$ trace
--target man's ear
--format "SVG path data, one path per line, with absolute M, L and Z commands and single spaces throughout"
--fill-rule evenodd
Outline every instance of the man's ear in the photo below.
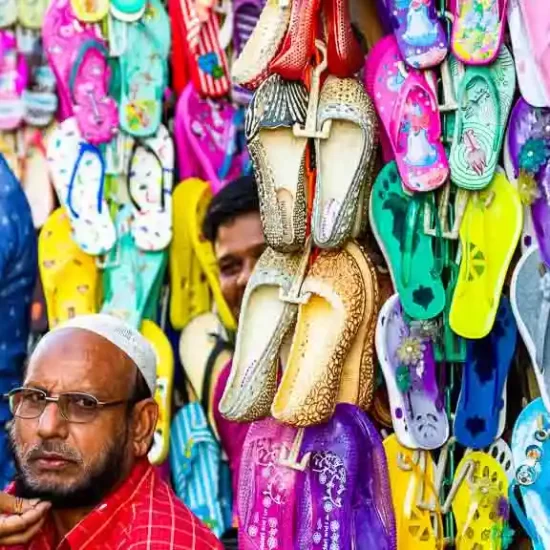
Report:
M 132 442 L 134 450 L 134 454 L 137 459 L 147 455 L 151 447 L 153 441 L 153 437 L 156 427 L 159 413 L 158 406 L 155 400 L 151 398 L 139 402 L 134 406 L 133 413 L 133 437 Z

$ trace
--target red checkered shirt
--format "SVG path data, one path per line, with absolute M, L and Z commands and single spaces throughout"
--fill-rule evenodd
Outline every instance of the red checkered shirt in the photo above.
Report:
M 219 550 L 224 548 L 216 538 L 178 499 L 166 482 L 162 480 L 146 459 L 136 464 L 127 480 L 71 530 L 56 547 L 53 521 L 49 520 L 34 539 L 28 545 L 10 546 L 0 546 L 0 550 L 172 550 Z

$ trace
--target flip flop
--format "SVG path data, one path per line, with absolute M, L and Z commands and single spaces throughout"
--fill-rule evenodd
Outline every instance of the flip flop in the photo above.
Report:
M 246 136 L 257 182 L 260 204 L 260 211 L 266 240 L 270 247 L 280 252 L 290 252 L 304 248 L 306 234 L 306 182 L 305 166 L 308 142 L 308 137 L 297 137 L 293 130 L 296 125 L 305 125 L 308 103 L 307 91 L 304 85 L 297 82 L 283 81 L 279 75 L 273 75 L 260 86 L 254 95 L 247 112 L 246 123 Z
M 510 174 L 517 185 L 525 210 L 524 235 L 522 241 L 524 250 L 528 248 L 533 244 L 538 244 L 544 262 L 550 266 L 550 208 L 546 194 L 550 179 L 550 109 L 540 109 L 532 107 L 520 98 L 512 111 L 507 136 L 507 146 L 504 152 L 505 163 Z
M 101 300 L 101 281 L 94 257 L 83 252 L 72 239 L 70 222 L 66 213 L 62 208 L 58 208 L 50 216 L 45 223 L 40 233 L 38 241 L 38 255 L 40 274 L 47 306 L 48 322 L 50 329 L 71 318 L 81 315 L 98 313 Z
M 170 243 L 172 239 L 172 194 L 174 163 L 174 147 L 172 139 L 165 126 L 161 125 L 154 136 L 142 140 L 138 139 L 134 140 L 129 162 L 128 179 L 128 190 L 134 209 L 134 219 L 132 225 L 132 233 L 137 247 L 146 251 L 156 251 L 165 249 Z
M 369 170 L 376 152 L 376 137 L 377 125 L 376 116 L 372 104 L 359 81 L 352 79 L 339 79 L 329 76 L 322 89 L 317 117 L 317 127 L 321 129 L 331 127 L 328 139 L 319 138 L 315 139 L 317 167 L 317 176 L 313 210 L 312 228 L 314 243 L 321 248 L 339 248 L 350 239 L 357 216 L 362 214 L 366 182 Z
M 342 403 L 348 403 L 356 405 L 364 410 L 369 410 L 373 401 L 375 385 L 375 370 L 373 352 L 373 347 L 377 315 L 379 308 L 379 294 L 377 274 L 375 267 L 364 249 L 354 241 L 349 241 L 344 248 L 355 260 L 361 272 L 363 284 L 365 289 L 365 308 L 359 328 L 351 347 L 346 357 L 342 372 L 342 377 L 337 402 Z
M 34 227 L 38 229 L 43 226 L 55 206 L 54 191 L 51 183 L 47 160 L 47 154 L 46 147 L 44 142 L 48 140 L 47 134 L 43 135 L 39 129 L 27 127 L 23 131 L 23 140 L 25 148 L 24 158 L 23 162 L 24 166 L 21 184 L 27 197 L 32 213 Z
M 74 12 L 79 20 L 88 23 L 100 23 L 109 13 L 111 2 L 110 0 L 102 0 L 91 2 L 86 1 L 88 0 L 71 0 L 71 5 Z M 116 5 L 117 1 L 112 2 Z
M 299 302 L 297 322 L 287 363 L 271 409 L 272 416 L 282 422 L 299 427 L 304 427 L 328 421 L 334 412 L 342 384 L 345 361 L 358 332 L 367 304 L 367 293 L 362 272 L 353 255 L 344 249 L 340 251 L 322 251 L 315 260 L 300 288 L 296 302 Z
M 515 515 L 521 525 L 532 541 L 534 550 L 544 550 L 550 546 L 550 515 L 549 504 L 546 495 L 550 487 L 550 481 L 547 474 L 548 470 L 548 447 L 550 432 L 550 416 L 544 403 L 540 398 L 531 402 L 521 412 L 516 420 L 513 430 L 511 444 L 515 468 L 515 479 L 510 486 L 509 491 L 510 502 Z M 516 494 L 519 487 L 522 503 L 518 499 Z
M 379 41 L 369 54 L 366 66 L 366 82 L 368 94 L 372 97 L 383 126 L 390 142 L 404 186 L 411 191 L 431 191 L 443 185 L 448 178 L 449 168 L 445 151 L 441 142 L 441 126 L 437 99 L 423 73 L 415 69 L 406 69 L 394 36 L 388 36 Z
M 533 56 L 540 72 L 547 97 L 550 97 L 550 42 L 548 38 L 548 33 L 550 29 L 550 18 L 547 10 L 542 9 L 540 5 L 535 6 L 530 2 L 523 0 L 519 0 L 520 8 L 522 12 Z M 547 102 L 545 106 L 550 106 Z
M 55 76 L 48 63 L 46 55 L 42 45 L 42 39 L 39 31 L 17 27 L 16 33 L 18 50 L 25 59 L 28 69 L 28 80 L 26 88 L 22 93 L 22 99 L 25 107 L 24 120 L 29 126 L 44 127 L 51 123 L 57 110 L 58 102 L 56 91 L 56 83 Z
M 144 15 L 148 5 L 148 0 L 110 0 L 109 3 L 110 13 L 118 20 L 128 23 L 138 22 Z
M 522 8 L 522 2 L 515 0 L 508 2 L 508 12 L 507 16 L 516 69 L 519 87 L 522 96 L 529 104 L 538 107 L 546 107 L 550 106 L 550 99 L 544 85 L 543 78 L 531 45 L 524 14 Z
M 157 373 L 156 388 L 154 397 L 159 409 L 159 414 L 153 440 L 153 445 L 148 454 L 149 461 L 154 465 L 161 465 L 166 461 L 170 447 L 170 422 L 172 410 L 172 400 L 174 377 L 174 357 L 170 342 L 165 334 L 157 324 L 145 318 L 142 323 L 140 329 L 141 334 L 149 341 L 155 352 L 157 359 Z
M 124 206 L 117 215 L 116 222 L 118 239 L 116 245 L 109 253 L 104 264 L 103 278 L 104 298 L 101 312 L 118 317 L 136 328 L 140 326 L 148 300 L 157 281 L 163 278 L 164 270 L 166 263 L 166 255 L 165 251 L 155 252 L 143 252 L 137 249 L 130 231 L 132 212 L 130 206 Z
M 416 319 L 429 319 L 437 317 L 445 308 L 445 290 L 441 279 L 442 261 L 434 252 L 432 245 L 433 239 L 422 231 L 422 212 L 425 207 L 424 197 L 417 195 L 410 196 L 403 189 L 396 165 L 393 161 L 384 167 L 375 181 L 370 197 L 369 212 L 370 225 L 389 267 L 394 287 L 399 294 L 406 313 Z
M 433 342 L 417 333 L 406 324 L 397 293 L 385 303 L 380 311 L 376 333 L 376 346 L 377 354 L 384 376 L 389 396 L 393 426 L 398 439 L 404 446 L 429 450 L 441 447 L 449 437 L 449 423 L 443 407 L 443 400 L 438 387 L 436 375 L 436 365 L 433 353 Z
M 448 41 L 443 27 L 438 17 L 435 0 L 389 0 L 385 7 L 390 15 L 393 29 L 402 58 L 411 66 L 418 69 L 426 69 L 437 66 L 443 61 L 447 54 L 448 48 Z
M 489 335 L 483 339 L 467 341 L 467 355 L 460 394 L 455 412 L 454 425 L 454 433 L 458 442 L 465 447 L 479 449 L 489 446 L 497 437 L 504 410 L 503 393 L 505 394 L 507 378 L 515 353 L 517 334 L 517 330 L 510 303 L 507 298 L 502 297 L 494 325 Z
M 344 548 L 376 548 L 382 550 L 396 550 L 395 524 L 389 494 L 389 482 L 385 455 L 380 437 L 372 424 L 361 410 L 351 405 L 339 404 L 329 423 L 312 427 L 304 431 L 300 454 L 308 460 L 309 466 L 299 478 L 296 492 L 298 496 L 296 519 L 295 548 L 310 548 L 314 550 L 333 547 Z M 301 464 L 290 457 L 282 462 L 292 468 L 301 469 Z M 366 460 L 370 467 L 361 466 L 361 460 Z
M 73 105 L 73 111 L 81 133 L 85 140 L 93 144 L 109 143 L 118 132 L 118 107 L 114 99 L 108 96 L 111 73 L 108 63 L 109 52 L 104 40 L 90 39 L 81 43 L 74 52 L 73 64 L 69 75 L 68 85 Z
M 251 424 L 244 444 L 239 473 L 239 491 L 237 497 L 237 510 L 239 521 L 239 550 L 258 550 L 266 546 L 262 541 L 269 540 L 272 548 L 290 549 L 294 547 L 294 531 L 295 503 L 297 496 L 295 484 L 298 476 L 296 471 L 280 464 L 279 457 L 287 457 L 297 434 L 295 429 L 282 425 L 270 418 Z
M 507 179 L 499 167 L 491 184 L 486 190 L 470 196 L 460 228 L 460 236 L 462 251 L 459 276 L 452 301 L 449 319 L 452 330 L 464 338 L 479 339 L 488 335 L 494 323 L 506 275 L 521 235 L 523 223 L 523 212 L 518 192 Z
M 78 72 L 79 67 L 73 63 L 82 45 L 88 42 L 97 42 L 106 48 L 106 43 L 100 31 L 99 26 L 78 21 L 72 9 L 70 1 L 66 0 L 52 0 L 44 19 L 42 31 L 43 46 L 47 56 L 49 64 L 56 77 L 59 100 L 59 116 L 61 121 L 73 116 L 73 99 L 72 92 L 69 86 L 70 75 L 74 71 Z
M 233 47 L 235 58 L 239 57 L 253 34 L 262 12 L 266 4 L 266 0 L 235 0 L 233 7 Z M 232 93 L 232 97 L 233 101 L 247 105 L 251 98 L 251 92 L 237 84 L 233 84 Z
M 170 462 L 175 491 L 179 499 L 219 538 L 227 528 L 221 504 L 221 496 L 220 471 L 222 464 L 221 455 L 222 451 L 219 444 L 213 436 L 209 423 L 199 402 L 193 402 L 184 406 L 176 413 L 172 422 L 170 449 Z
M 247 171 L 249 160 L 240 127 L 244 126 L 244 114 L 241 110 L 236 108 L 227 100 L 214 101 L 201 97 L 191 82 L 184 91 L 179 100 L 177 107 L 175 124 L 183 126 L 178 132 L 184 136 L 186 151 L 182 151 L 181 163 L 187 163 L 191 154 L 198 167 L 193 172 L 193 177 L 199 177 L 209 182 L 215 194 L 227 183 L 234 180 Z
M 279 360 L 279 352 L 284 338 L 295 324 L 298 306 L 286 298 L 303 278 L 304 260 L 299 254 L 283 255 L 268 248 L 259 259 L 244 294 L 231 372 L 219 409 L 225 418 L 236 421 L 249 422 L 268 416 L 277 388 Z M 263 326 L 261 334 L 254 330 L 258 326 Z
M 414 548 L 420 550 L 438 550 L 442 541 L 442 533 L 438 533 L 436 528 L 441 527 L 441 514 L 437 511 L 431 511 L 428 507 L 437 508 L 437 501 L 435 473 L 435 464 L 429 452 L 409 449 L 401 444 L 396 434 L 392 434 L 384 440 L 383 445 L 387 460 L 392 498 L 396 520 L 397 540 L 397 548 Z
M 174 327 L 183 328 L 193 317 L 212 310 L 213 299 L 220 320 L 228 330 L 235 330 L 236 324 L 232 314 L 225 301 L 220 287 L 217 263 L 211 244 L 202 237 L 202 223 L 212 196 L 211 190 L 207 182 L 193 177 L 182 182 L 176 187 L 173 197 L 175 211 L 185 214 L 174 218 L 174 235 L 170 252 L 170 265 L 172 288 L 170 307 L 171 321 Z
M 507 48 L 503 45 L 495 62 L 488 67 L 467 67 L 463 69 L 456 60 L 451 61 L 451 71 L 464 75 L 460 78 L 453 78 L 459 87 L 455 91 L 459 107 L 456 116 L 455 131 L 450 156 L 451 180 L 456 186 L 470 190 L 478 190 L 487 187 L 491 182 L 497 167 L 506 128 L 506 124 L 512 105 L 515 89 L 515 71 L 513 59 Z
M 163 95 L 168 84 L 168 69 L 167 62 L 170 50 L 170 21 L 161 0 L 148 0 L 143 19 L 128 27 L 128 44 L 135 44 L 137 47 L 129 47 L 120 58 L 121 91 L 120 112 L 120 126 L 127 133 L 135 137 L 149 137 L 156 133 L 161 123 L 163 109 L 162 104 Z
M 514 314 L 520 334 L 527 348 L 533 367 L 541 396 L 546 406 L 550 409 L 550 367 L 549 360 L 550 338 L 547 337 L 550 311 L 550 277 L 542 261 L 538 247 L 533 245 L 520 259 L 514 271 L 511 284 L 510 297 Z
M 269 76 L 269 65 L 274 58 L 283 42 L 290 20 L 291 4 L 277 0 L 266 0 L 266 4 L 252 33 L 233 65 L 231 75 L 234 82 L 250 90 L 255 90 Z
M 0 30 L 0 75 L 2 79 L 3 85 L 0 91 L 0 130 L 12 130 L 18 128 L 23 121 L 25 110 L 25 106 L 22 95 L 27 84 L 28 76 L 28 68 L 25 57 L 18 52 L 15 35 L 12 31 L 4 30 Z
M 70 218 L 74 238 L 83 251 L 93 255 L 104 254 L 112 248 L 116 239 L 116 233 L 104 195 L 105 173 L 105 163 L 101 151 L 96 147 L 82 140 L 75 118 L 69 118 L 55 128 L 52 132 L 47 145 L 47 157 L 54 186 L 61 204 L 65 207 Z
M 451 43 L 454 55 L 461 61 L 469 65 L 488 65 L 494 62 L 498 55 L 503 41 L 508 0 L 453 0 L 454 6 L 453 10 L 454 16 Z
M 229 69 L 226 54 L 220 42 L 220 32 L 218 16 L 212 8 L 211 2 L 199 11 L 200 4 L 193 0 L 181 0 L 181 9 L 186 38 L 184 44 L 187 55 L 187 63 L 195 88 L 201 95 L 211 98 L 220 98 L 228 94 L 230 89 Z

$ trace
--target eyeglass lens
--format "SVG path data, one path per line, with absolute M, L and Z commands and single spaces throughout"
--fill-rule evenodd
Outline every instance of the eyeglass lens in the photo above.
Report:
M 64 418 L 72 422 L 83 423 L 91 421 L 95 418 L 98 408 L 98 401 L 92 396 L 86 394 L 74 393 L 65 393 L 59 395 L 56 399 L 58 405 L 61 413 Z M 14 416 L 26 419 L 31 419 L 40 417 L 49 401 L 46 393 L 40 390 L 30 389 L 24 389 L 13 393 L 10 397 L 10 408 Z

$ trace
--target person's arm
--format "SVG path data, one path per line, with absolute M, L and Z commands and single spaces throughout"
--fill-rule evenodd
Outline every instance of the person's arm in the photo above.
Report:
M 41 528 L 46 517 L 47 513 L 51 506 L 50 503 L 33 500 L 32 501 L 18 498 L 5 493 L 0 493 L 0 546 L 7 546 L 25 544 L 31 541 Z

